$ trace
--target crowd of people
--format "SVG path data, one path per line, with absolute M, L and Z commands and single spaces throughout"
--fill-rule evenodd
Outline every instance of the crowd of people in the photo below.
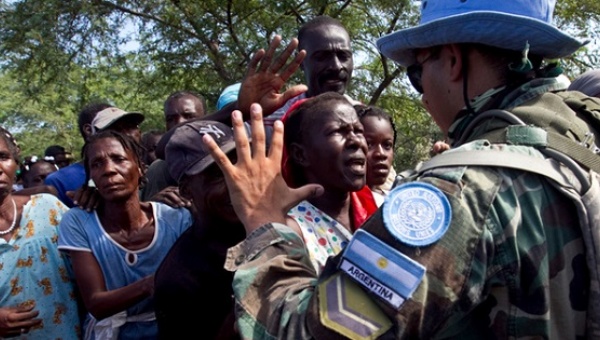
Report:
M 77 121 L 84 144 L 81 161 L 59 145 L 48 146 L 43 156 L 21 158 L 19 145 L 8 130 L 0 129 L 0 303 L 0 338 L 45 339 L 155 339 L 190 338 L 224 339 L 445 338 L 532 338 L 567 339 L 600 337 L 600 255 L 600 142 L 600 72 L 594 69 L 565 84 L 556 60 L 570 55 L 586 44 L 557 29 L 552 22 L 553 0 L 537 0 L 539 4 L 484 1 L 470 7 L 450 2 L 423 2 L 420 24 L 377 39 L 378 51 L 405 68 L 410 81 L 446 139 L 432 146 L 432 158 L 411 170 L 396 172 L 393 164 L 397 135 L 393 117 L 380 107 L 359 102 L 346 94 L 354 68 L 351 37 L 340 21 L 323 15 L 304 24 L 280 54 L 281 36 L 253 55 L 243 81 L 224 88 L 215 112 L 209 113 L 203 95 L 192 91 L 174 91 L 164 102 L 165 130 L 141 130 L 145 114 L 95 102 L 81 109 Z M 288 79 L 299 69 L 304 73 L 306 85 L 287 86 Z

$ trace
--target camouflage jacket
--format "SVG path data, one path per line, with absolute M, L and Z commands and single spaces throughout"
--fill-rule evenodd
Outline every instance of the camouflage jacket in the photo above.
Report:
M 413 246 L 400 241 L 392 235 L 383 220 L 383 207 L 365 223 L 362 229 L 426 269 L 415 290 L 400 305 L 392 306 L 373 289 L 369 292 L 339 269 L 344 253 L 330 259 L 322 274 L 317 278 L 311 267 L 302 239 L 286 226 L 275 224 L 264 225 L 229 252 L 225 268 L 236 271 L 233 284 L 239 330 L 243 338 L 287 339 L 384 338 L 436 338 L 491 339 L 526 338 L 571 339 L 584 337 L 589 286 L 584 247 L 574 206 L 569 199 L 559 194 L 542 176 L 517 170 L 480 166 L 433 169 L 421 175 L 416 181 L 432 184 L 443 192 L 451 209 L 451 221 L 447 230 L 438 241 L 426 246 Z M 463 149 L 500 150 L 509 158 L 512 152 L 542 157 L 537 150 L 529 147 L 491 144 L 485 140 L 477 140 L 477 135 L 485 134 L 488 124 L 482 124 L 463 145 L 456 145 L 452 152 L 459 152 Z M 540 94 L 531 87 L 519 90 L 526 96 L 514 96 L 513 104 L 524 98 L 519 104 L 535 106 Z M 379 281 L 385 287 L 393 287 L 397 282 Z M 559 111 L 570 110 L 557 104 L 553 109 Z

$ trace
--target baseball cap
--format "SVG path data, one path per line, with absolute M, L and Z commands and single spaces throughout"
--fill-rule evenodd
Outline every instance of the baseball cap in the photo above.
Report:
M 167 162 L 170 175 L 179 182 L 184 175 L 195 175 L 201 172 L 215 162 L 205 144 L 202 140 L 202 135 L 209 134 L 225 154 L 235 149 L 235 143 L 232 128 L 220 122 L 207 120 L 195 120 L 175 128 L 166 145 L 165 150 L 165 161 Z
M 553 13 L 556 0 L 422 0 L 421 5 L 421 17 L 419 26 L 399 30 L 377 39 L 377 47 L 383 55 L 406 67 L 416 63 L 414 50 L 418 49 L 457 43 L 478 43 L 509 50 L 521 51 L 529 44 L 529 53 L 552 59 L 568 56 L 587 43 L 561 31 L 553 23 Z
M 143 114 L 138 112 L 128 112 L 116 107 L 109 107 L 97 113 L 95 117 L 92 122 L 92 134 L 107 128 L 119 120 L 124 119 L 124 118 L 129 119 L 137 125 L 141 124 L 145 118 Z
M 568 89 L 571 90 L 575 90 L 583 93 L 589 96 L 600 97 L 600 69 L 593 69 L 595 70 L 590 70 L 582 74 L 573 80 Z
M 44 156 L 51 156 L 53 157 L 61 154 L 65 154 L 67 153 L 64 147 L 63 147 L 59 145 L 52 145 L 48 147 L 47 147 L 44 152 Z
M 220 95 L 217 102 L 217 110 L 219 110 L 226 106 L 228 104 L 232 102 L 237 100 L 241 85 L 241 83 L 235 83 L 237 84 L 230 85 L 226 87 Z

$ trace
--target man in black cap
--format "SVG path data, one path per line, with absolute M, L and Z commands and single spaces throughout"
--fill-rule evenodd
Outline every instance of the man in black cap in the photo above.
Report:
M 66 151 L 65 148 L 59 145 L 53 145 L 46 148 L 44 152 L 44 156 L 46 161 L 51 161 L 60 169 L 70 165 L 73 160 L 73 157 L 71 153 Z M 52 160 L 48 159 L 48 157 L 52 157 Z
M 260 105 L 253 106 L 252 147 L 247 142 L 239 113 L 233 118 L 239 160 L 234 166 L 207 135 L 204 139 L 225 175 L 235 210 L 246 229 L 247 239 L 229 250 L 226 267 L 235 272 L 233 285 L 236 302 L 237 325 L 243 338 L 304 339 L 368 338 L 413 339 L 450 338 L 491 339 L 537 338 L 554 339 L 598 338 L 600 331 L 600 269 L 599 142 L 591 126 L 594 121 L 564 100 L 556 77 L 560 70 L 553 59 L 569 56 L 585 44 L 552 25 L 553 0 L 422 0 L 421 24 L 380 38 L 376 43 L 382 54 L 405 66 L 410 80 L 433 119 L 450 140 L 452 148 L 422 165 L 415 174 L 390 192 L 381 208 L 362 226 L 339 256 L 331 257 L 319 278 L 309 266 L 302 238 L 284 224 L 287 210 L 303 198 L 322 193 L 322 187 L 311 185 L 296 189 L 287 188 L 280 174 L 282 126 L 276 123 L 271 149 L 265 154 Z
M 196 333 L 207 339 L 223 339 L 236 337 L 233 322 L 233 305 L 231 283 L 234 275 L 223 268 L 227 249 L 245 238 L 244 226 L 238 220 L 231 204 L 222 172 L 216 165 L 201 140 L 203 135 L 210 134 L 224 153 L 234 158 L 235 145 L 231 128 L 219 122 L 204 120 L 197 120 L 177 127 L 166 146 L 165 154 L 170 174 L 178 181 L 180 194 L 193 202 L 194 223 L 192 227 L 182 234 L 160 266 L 155 276 L 155 288 L 154 299 L 160 339 L 186 338 Z M 183 303 L 194 308 L 182 308 Z

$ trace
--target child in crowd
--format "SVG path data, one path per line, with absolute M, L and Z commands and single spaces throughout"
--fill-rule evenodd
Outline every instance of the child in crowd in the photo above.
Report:
M 390 177 L 395 177 L 395 173 L 393 169 L 394 152 L 396 139 L 396 133 L 394 123 L 392 117 L 384 110 L 376 106 L 356 105 L 355 108 L 364 129 L 364 135 L 367 142 L 368 149 L 367 158 L 367 185 L 372 191 L 375 199 L 378 206 L 381 206 L 385 197 L 389 191 L 389 187 L 386 183 Z

